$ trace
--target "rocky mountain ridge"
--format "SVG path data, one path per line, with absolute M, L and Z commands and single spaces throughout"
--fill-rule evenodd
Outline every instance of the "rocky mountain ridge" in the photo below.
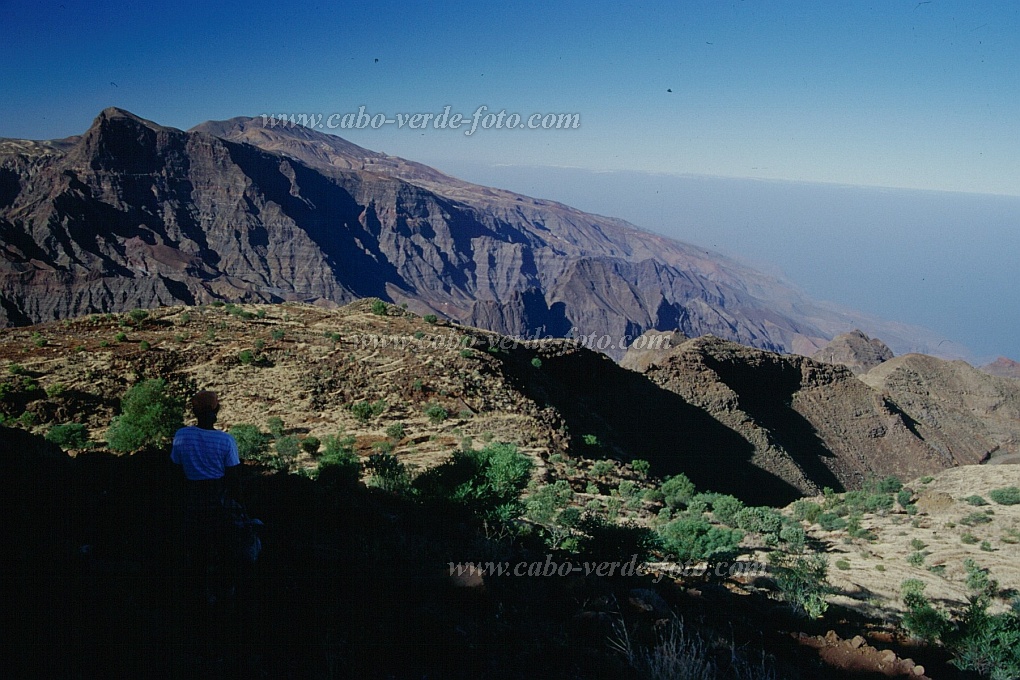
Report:
M 945 468 L 994 460 L 1009 461 L 1020 451 L 1020 387 L 1014 381 L 987 375 L 965 363 L 912 354 L 888 360 L 858 375 L 841 363 L 826 363 L 800 356 L 775 354 L 708 336 L 694 339 L 673 336 L 659 350 L 630 350 L 620 365 L 639 372 L 739 435 L 751 461 L 806 494 L 817 493 L 824 487 L 859 487 L 869 476 L 896 475 L 903 478 L 929 474 Z
M 592 215 L 556 203 L 462 182 L 420 164 L 362 149 L 340 138 L 299 127 L 259 125 L 259 118 L 209 122 L 184 133 L 114 108 L 104 110 L 84 135 L 47 142 L 0 140 L 0 324 L 19 325 L 89 313 L 223 300 L 257 302 L 299 300 L 332 306 L 370 295 L 503 333 L 526 336 L 582 336 L 607 339 L 606 352 L 619 359 L 629 341 L 648 329 L 679 330 L 689 336 L 711 334 L 765 349 L 811 353 L 850 323 L 868 325 L 864 318 L 809 300 L 786 284 L 719 255 L 640 230 L 620 220 Z M 883 336 L 914 344 L 925 332 L 886 323 Z

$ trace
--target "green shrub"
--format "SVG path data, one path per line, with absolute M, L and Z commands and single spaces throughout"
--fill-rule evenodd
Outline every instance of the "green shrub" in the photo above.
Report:
M 282 340 L 285 336 L 285 331 L 282 329 L 274 329 L 271 333 L 271 337 L 274 341 L 278 341 Z
M 991 491 L 987 494 L 993 501 L 1001 505 L 1015 505 L 1020 504 L 1020 488 L 1014 486 L 996 489 Z
M 844 529 L 846 526 L 846 521 L 840 517 L 830 512 L 824 512 L 817 517 L 818 525 L 825 531 L 834 531 Z
M 113 418 L 106 436 L 110 449 L 119 452 L 129 452 L 148 446 L 163 448 L 169 445 L 177 429 L 183 426 L 183 401 L 168 393 L 164 379 L 149 379 L 136 384 L 127 391 L 121 401 L 121 414 Z
M 938 640 L 943 639 L 951 632 L 952 626 L 947 616 L 940 611 L 935 609 L 923 593 L 925 585 L 922 581 L 915 579 L 908 579 L 901 584 L 901 591 L 907 610 L 903 617 L 902 622 L 905 629 L 913 635 L 931 644 Z
M 969 526 L 975 526 L 992 522 L 992 518 L 983 512 L 975 512 L 968 515 L 961 519 L 959 523 Z
M 388 311 L 388 305 L 381 300 L 377 299 L 372 302 L 371 307 L 371 313 L 378 315 L 383 316 L 387 315 Z
M 649 488 L 644 491 L 643 496 L 644 500 L 653 503 L 663 503 L 665 499 L 665 496 L 660 489 L 654 488 Z
M 709 510 L 711 506 L 711 502 L 713 494 L 709 493 L 697 493 L 687 502 L 686 513 L 692 516 L 700 516 Z
M 492 442 L 482 449 L 466 452 L 458 451 L 447 461 L 418 475 L 413 482 L 413 490 L 420 499 L 447 502 L 462 506 L 489 520 L 508 521 L 520 515 L 524 508 L 520 500 L 520 494 L 528 483 L 533 465 L 531 459 L 517 451 L 516 447 L 511 444 Z
M 795 552 L 799 552 L 803 549 L 806 542 L 806 533 L 801 526 L 787 525 L 780 529 L 779 538 L 788 545 L 789 549 Z
M 582 436 L 582 440 L 586 446 L 593 447 L 599 447 L 600 443 L 598 437 L 593 434 L 586 434 Z
M 888 476 L 870 485 L 869 484 L 871 492 L 877 494 L 886 493 L 898 493 L 903 487 L 902 482 L 895 476 Z
M 424 414 L 432 424 L 438 424 L 446 420 L 450 416 L 447 410 L 438 404 L 434 403 L 429 403 L 424 409 Z
M 254 353 L 250 349 L 245 349 L 240 352 L 238 356 L 240 363 L 244 365 L 248 365 L 253 363 L 255 359 Z
M 57 397 L 63 394 L 67 389 L 63 383 L 57 382 L 47 387 L 45 391 L 48 397 L 52 398 Z
M 912 566 L 918 567 L 922 566 L 926 557 L 925 553 L 919 551 L 915 551 L 908 555 L 906 562 Z
M 646 476 L 650 471 L 650 465 L 649 461 L 642 459 L 634 459 L 631 463 L 632 470 L 642 476 Z
M 323 454 L 319 457 L 316 472 L 316 482 L 329 488 L 343 488 L 352 486 L 360 480 L 361 462 L 350 446 L 348 440 L 340 439 L 332 435 L 324 438 L 323 442 L 324 446 Z
M 959 630 L 949 637 L 948 645 L 955 656 L 951 663 L 962 670 L 975 672 L 994 680 L 1014 680 L 1020 677 L 1020 616 L 1016 609 L 1000 614 L 988 614 L 988 598 L 977 597 L 972 600 L 960 623 Z
M 796 611 L 812 618 L 817 618 L 823 615 L 829 607 L 825 597 L 833 591 L 827 582 L 827 563 L 824 556 L 817 554 L 792 556 L 777 551 L 769 553 L 769 560 L 773 575 L 782 598 Z
M 609 460 L 598 460 L 592 465 L 591 472 L 597 477 L 603 478 L 615 473 L 615 465 L 613 461 Z
M 968 589 L 980 595 L 987 596 L 993 596 L 998 588 L 998 584 L 990 578 L 988 570 L 979 566 L 973 559 L 966 559 L 964 562 L 965 574 L 965 584 Z
M 837 559 L 834 565 L 836 568 L 842 570 L 846 570 L 850 569 L 850 563 L 846 558 Z
M 579 508 L 575 506 L 569 506 L 560 511 L 556 518 L 556 523 L 564 527 L 570 528 L 575 527 L 578 525 L 581 518 L 581 512 Z
M 128 339 L 126 333 L 122 332 L 118 332 L 115 336 L 115 340 L 118 342 L 124 342 Z
M 139 324 L 140 323 L 149 317 L 149 313 L 145 310 L 138 308 L 129 311 L 129 316 L 135 324 Z
M 665 503 L 669 508 L 674 509 L 684 506 L 696 494 L 696 487 L 683 472 L 678 474 L 667 478 L 663 483 L 660 488 L 665 497 Z
M 361 422 L 367 422 L 370 418 L 379 416 L 386 410 L 387 403 L 383 398 L 372 402 L 365 400 L 357 402 L 351 404 L 350 408 L 354 416 Z
M 398 441 L 404 438 L 405 434 L 405 425 L 401 422 L 397 422 L 388 426 L 385 431 L 386 435 L 391 438 Z
M 962 499 L 970 505 L 978 507 L 988 505 L 988 502 L 984 498 L 979 495 L 971 495 Z
M 624 524 L 613 523 L 600 515 L 589 511 L 584 514 L 577 523 L 577 529 L 582 535 L 577 543 L 577 550 L 585 559 L 597 562 L 625 562 L 636 559 L 637 563 L 645 561 L 656 544 L 655 534 L 647 528 L 628 523 Z
M 271 435 L 274 439 L 278 439 L 284 436 L 285 429 L 283 419 L 277 416 L 272 416 L 267 421 L 267 426 Z
M 822 507 L 817 503 L 805 499 L 801 499 L 794 502 L 792 508 L 793 516 L 796 520 L 803 521 L 810 523 L 815 523 L 822 512 Z
M 525 504 L 526 516 L 533 521 L 544 524 L 548 524 L 559 509 L 565 508 L 573 498 L 574 494 L 567 480 L 557 480 L 554 484 L 542 486 L 528 497 Z
M 919 551 L 924 549 L 927 545 L 921 540 L 917 538 L 913 538 L 910 543 L 910 547 L 915 551 Z
M 277 454 L 281 460 L 289 464 L 292 459 L 296 458 L 300 451 L 300 444 L 297 437 L 291 435 L 278 438 L 275 444 L 275 449 Z
M 735 526 L 736 518 L 737 514 L 744 508 L 743 502 L 732 495 L 714 494 L 712 501 L 712 513 L 715 520 L 723 524 L 730 526 Z
M 436 324 L 438 320 L 437 316 L 434 314 L 427 314 L 422 317 L 424 321 L 429 324 Z
M 268 438 L 257 426 L 250 424 L 236 424 L 229 429 L 229 433 L 235 440 L 238 447 L 239 457 L 243 460 L 253 460 L 258 461 L 263 459 L 268 450 Z
M 670 522 L 659 528 L 658 533 L 662 547 L 674 561 L 698 560 L 727 557 L 736 554 L 744 533 L 738 529 L 715 527 L 703 518 L 681 517 Z
M 319 450 L 321 442 L 317 437 L 310 435 L 301 441 L 301 448 L 310 455 L 315 455 Z
M 776 510 L 766 507 L 746 507 L 736 513 L 735 518 L 736 526 L 746 531 L 763 535 L 778 535 L 782 527 L 782 517 Z
M 140 342 L 139 346 L 140 350 L 145 351 L 149 351 L 147 350 L 151 349 L 151 344 L 147 341 L 144 340 Z
M 68 424 L 60 424 L 52 426 L 45 436 L 46 440 L 56 444 L 64 449 L 84 449 L 88 444 L 89 436 L 87 428 L 84 425 L 76 423 L 70 423 Z
M 978 543 L 978 539 L 974 536 L 968 532 L 965 532 L 961 537 L 961 542 L 965 544 L 974 544 Z
M 536 356 L 531 359 L 531 364 L 534 368 L 539 369 L 542 367 L 542 362 L 540 358 Z

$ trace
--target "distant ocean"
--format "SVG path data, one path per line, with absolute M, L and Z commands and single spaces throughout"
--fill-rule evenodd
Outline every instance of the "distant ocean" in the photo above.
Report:
M 585 211 L 624 219 L 643 228 L 740 259 L 764 272 L 781 275 L 815 299 L 829 301 L 890 320 L 924 326 L 970 349 L 978 365 L 1001 355 L 1020 360 L 1020 296 L 1015 283 L 1020 272 L 1020 197 L 764 180 L 621 172 L 596 172 L 571 168 L 484 165 L 422 158 L 443 171 L 466 180 L 564 203 Z

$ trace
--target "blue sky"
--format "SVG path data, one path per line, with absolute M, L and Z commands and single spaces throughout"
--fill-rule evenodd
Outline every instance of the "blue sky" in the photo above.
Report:
M 432 164 L 477 181 L 501 176 L 480 169 L 500 166 L 573 168 L 581 171 L 545 176 L 532 193 L 575 202 L 732 254 L 768 258 L 765 233 L 786 244 L 800 234 L 801 254 L 773 261 L 808 292 L 902 320 L 919 320 L 948 334 L 969 311 L 965 299 L 1016 299 L 1002 281 L 1020 251 L 1016 211 L 992 208 L 994 227 L 977 211 L 958 210 L 951 221 L 933 225 L 933 233 L 958 235 L 925 240 L 918 216 L 937 221 L 938 211 L 914 211 L 924 200 L 917 195 L 898 205 L 856 199 L 853 209 L 826 216 L 827 206 L 797 191 L 772 194 L 766 210 L 756 198 L 740 210 L 684 209 L 684 189 L 664 184 L 667 201 L 637 190 L 665 174 L 785 180 L 1020 196 L 1020 136 L 1015 132 L 1020 85 L 1020 2 L 883 0 L 840 2 L 752 0 L 644 3 L 310 2 L 163 3 L 0 0 L 0 36 L 7 56 L 0 68 L 0 137 L 55 138 L 83 132 L 101 109 L 114 104 L 166 125 L 187 128 L 205 120 L 269 113 L 348 113 L 363 105 L 369 113 L 440 113 L 445 105 L 468 116 L 480 106 L 510 113 L 579 113 L 580 127 L 567 130 L 413 130 L 394 126 L 336 132 L 365 147 Z M 923 248 L 948 265 L 955 300 L 923 288 L 893 304 L 872 294 L 847 300 L 832 278 L 843 274 L 817 265 L 821 252 L 875 236 L 875 224 L 904 258 Z M 980 351 L 1020 355 L 1020 320 L 995 318 L 1001 329 Z M 961 241 L 994 245 L 966 263 L 987 269 L 980 275 L 950 266 Z M 587 171 L 638 173 L 630 182 L 606 183 L 596 197 Z M 865 267 L 875 260 L 864 247 L 847 262 Z M 641 210 L 623 209 L 638 193 Z
M 0 35 L 9 57 L 0 68 L 0 136 L 46 138 L 77 134 L 106 106 L 117 105 L 165 124 L 187 128 L 204 120 L 272 112 L 343 113 L 365 105 L 369 112 L 440 112 L 445 105 L 468 114 L 481 105 L 517 113 L 578 112 L 582 121 L 579 130 L 491 130 L 470 137 L 453 130 L 418 131 L 388 127 L 343 135 L 370 148 L 427 161 L 459 160 L 788 179 L 1013 194 L 1020 194 L 1020 138 L 1013 128 L 1020 84 L 1020 5 L 1013 2 L 883 0 L 879 2 L 772 2 L 763 0 L 643 3 L 567 2 L 471 3 L 315 2 L 162 3 L 6 0 Z

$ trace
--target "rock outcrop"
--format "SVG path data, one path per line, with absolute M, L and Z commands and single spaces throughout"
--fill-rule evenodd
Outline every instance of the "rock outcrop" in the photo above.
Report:
M 827 363 L 840 364 L 847 366 L 856 374 L 864 373 L 887 360 L 892 359 L 894 355 L 887 345 L 877 338 L 870 338 L 860 330 L 855 330 L 837 336 L 827 345 L 812 355 L 813 359 Z
M 815 493 L 823 487 L 858 488 L 870 477 L 894 475 L 907 479 L 958 465 L 979 463 L 991 455 L 1015 453 L 1020 436 L 1020 389 L 1011 381 L 982 374 L 962 361 L 951 362 L 916 354 L 889 360 L 858 377 L 845 365 L 825 363 L 799 356 L 774 354 L 712 337 L 701 337 L 661 349 L 629 350 L 620 365 L 639 372 L 736 433 L 751 447 L 751 462 L 804 493 Z M 648 333 L 648 344 L 654 345 L 657 336 Z
M 926 355 L 908 354 L 888 361 L 860 376 L 861 380 L 893 400 L 924 434 L 929 445 L 965 463 L 972 463 L 1020 453 L 1020 385 L 1015 380 L 989 375 L 962 361 L 947 361 Z

